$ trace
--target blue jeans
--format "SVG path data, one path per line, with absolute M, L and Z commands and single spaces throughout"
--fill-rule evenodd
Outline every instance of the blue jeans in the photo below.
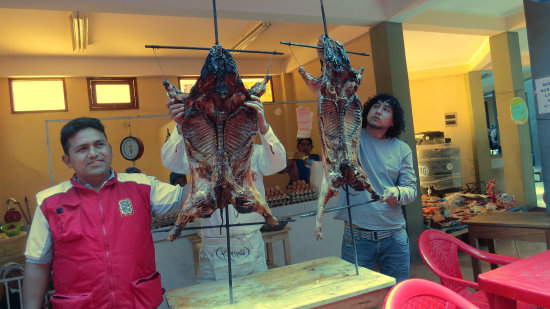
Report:
M 373 239 L 371 232 L 360 230 L 354 228 L 358 265 L 369 269 L 374 270 L 376 264 L 378 263 L 380 273 L 390 276 L 396 279 L 396 283 L 408 279 L 410 272 L 410 258 L 409 239 L 406 229 L 401 229 L 390 232 L 390 236 Z M 352 238 L 349 228 L 345 226 L 342 245 L 342 259 L 354 264 L 355 262 Z

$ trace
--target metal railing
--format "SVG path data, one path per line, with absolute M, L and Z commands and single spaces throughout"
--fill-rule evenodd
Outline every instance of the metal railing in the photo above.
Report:
M 1 276 L 0 281 L 0 286 L 3 287 L 0 293 L 2 296 L 0 302 L 0 308 L 15 309 L 22 308 L 22 284 L 24 268 L 24 265 L 20 264 L 8 264 L 0 267 L 0 272 Z
M 22 290 L 23 284 L 24 264 L 8 263 L 0 268 L 0 309 L 23 309 L 23 304 Z M 49 299 L 55 291 L 51 290 L 47 292 L 42 308 L 51 308 L 51 302 L 50 304 Z

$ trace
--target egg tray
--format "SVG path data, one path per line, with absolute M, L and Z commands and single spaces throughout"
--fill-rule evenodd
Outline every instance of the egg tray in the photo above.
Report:
M 317 192 L 313 189 L 302 192 L 291 192 L 287 191 L 286 196 L 278 198 L 272 199 L 267 199 L 267 202 L 270 207 L 274 207 L 295 204 L 315 200 L 317 199 Z
M 171 213 L 155 217 L 152 218 L 151 225 L 151 229 L 155 229 L 160 228 L 172 226 L 174 225 L 178 216 L 178 212 L 175 212 Z

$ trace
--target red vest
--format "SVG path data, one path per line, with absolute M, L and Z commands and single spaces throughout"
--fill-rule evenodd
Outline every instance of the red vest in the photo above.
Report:
M 53 195 L 44 200 L 41 209 L 49 223 L 53 240 L 53 258 L 52 265 L 55 294 L 52 300 L 55 308 L 156 308 L 162 301 L 162 290 L 160 276 L 156 271 L 154 247 L 150 227 L 151 220 L 150 197 L 151 186 L 134 182 L 119 182 L 116 176 L 107 182 L 99 193 L 83 186 L 73 179 L 71 188 L 66 192 Z

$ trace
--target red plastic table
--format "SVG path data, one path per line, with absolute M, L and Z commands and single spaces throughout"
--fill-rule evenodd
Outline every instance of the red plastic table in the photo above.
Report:
M 492 308 L 506 309 L 507 308 L 516 308 L 516 301 L 521 301 L 550 309 L 550 250 L 538 254 L 484 273 L 479 275 L 478 280 L 480 289 L 486 292 Z

